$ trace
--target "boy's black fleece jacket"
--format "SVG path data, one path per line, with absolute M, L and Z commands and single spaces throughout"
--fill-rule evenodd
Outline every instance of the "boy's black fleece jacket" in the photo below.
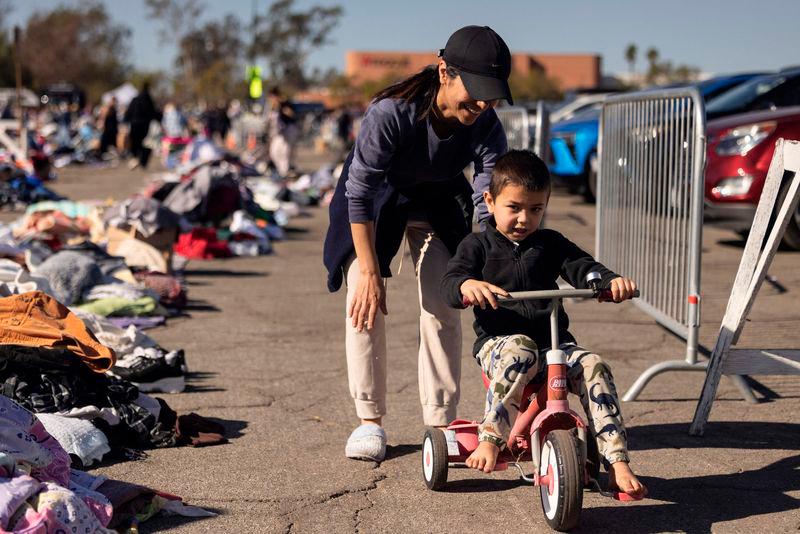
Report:
M 607 288 L 612 280 L 618 276 L 557 231 L 546 229 L 538 230 L 517 245 L 500 233 L 490 220 L 485 231 L 468 235 L 460 244 L 454 257 L 449 261 L 447 272 L 442 281 L 441 292 L 448 306 L 463 308 L 460 286 L 468 279 L 484 280 L 509 292 L 556 289 L 559 275 L 574 287 L 581 289 L 588 287 L 585 279 L 588 272 L 597 271 L 602 277 L 602 287 Z M 541 351 L 551 346 L 548 300 L 529 300 L 500 305 L 496 311 L 488 305 L 486 311 L 474 306 L 475 321 L 474 326 L 477 337 L 473 350 L 476 355 L 483 344 L 491 337 L 520 334 L 530 337 Z M 576 341 L 568 330 L 569 320 L 562 306 L 559 312 L 559 343 Z

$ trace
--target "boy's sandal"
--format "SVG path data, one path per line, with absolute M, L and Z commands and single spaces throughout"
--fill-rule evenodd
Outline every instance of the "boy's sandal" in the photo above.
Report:
M 608 497 L 621 502 L 631 502 L 643 500 L 648 494 L 646 489 L 644 494 L 640 496 L 633 496 L 617 489 L 610 489 L 606 490 L 602 489 L 599 483 L 596 479 L 590 479 L 589 486 L 603 496 Z

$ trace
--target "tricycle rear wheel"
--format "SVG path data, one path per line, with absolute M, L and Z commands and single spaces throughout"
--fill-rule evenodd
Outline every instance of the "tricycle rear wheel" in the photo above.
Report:
M 446 438 L 444 434 L 441 430 L 434 427 L 426 427 L 425 433 L 423 438 L 422 453 L 422 468 L 424 480 L 428 489 L 435 491 L 439 491 L 443 489 L 447 481 L 448 471 L 448 451 Z

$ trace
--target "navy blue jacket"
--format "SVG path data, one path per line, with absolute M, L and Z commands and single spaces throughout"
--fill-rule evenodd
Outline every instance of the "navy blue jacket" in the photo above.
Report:
M 471 125 L 455 129 L 447 138 L 440 138 L 434 130 L 429 118 L 417 120 L 417 103 L 386 98 L 371 105 L 365 116 L 353 150 L 347 158 L 330 206 L 330 223 L 324 247 L 324 263 L 328 270 L 328 289 L 335 292 L 342 285 L 344 264 L 355 253 L 349 223 L 374 221 L 376 230 L 376 251 L 382 276 L 391 277 L 390 262 L 399 249 L 410 212 L 423 215 L 453 255 L 460 240 L 470 232 L 474 207 L 479 208 L 479 219 L 486 216 L 481 194 L 487 189 L 493 164 L 507 149 L 505 134 L 495 112 L 489 109 Z M 463 170 L 470 162 L 475 164 L 474 190 L 465 177 Z

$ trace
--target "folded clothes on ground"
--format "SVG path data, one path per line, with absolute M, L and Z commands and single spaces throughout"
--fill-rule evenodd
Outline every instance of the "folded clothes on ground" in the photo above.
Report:
M 165 404 L 157 417 L 136 402 L 140 394 L 137 387 L 126 381 L 92 371 L 75 355 L 68 350 L 25 347 L 13 345 L 0 345 L 0 391 L 35 413 L 55 413 L 88 406 L 114 408 L 119 415 L 121 423 L 111 426 L 101 420 L 92 420 L 106 435 L 112 448 L 118 446 L 146 448 L 172 446 L 177 443 L 174 427 L 176 414 Z
M 159 302 L 167 307 L 174 308 L 182 308 L 186 306 L 187 300 L 187 296 L 185 288 L 179 279 L 173 276 L 164 273 L 148 271 L 149 272 L 139 272 L 135 274 L 136 279 L 158 295 Z
M 133 354 L 121 359 L 110 369 L 109 373 L 132 383 L 138 387 L 141 392 L 156 392 L 177 393 L 185 390 L 185 375 L 187 370 L 183 350 L 173 351 L 165 354 L 161 348 L 137 348 Z
M 106 436 L 88 420 L 62 416 L 56 414 L 38 413 L 37 417 L 50 435 L 54 437 L 68 454 L 76 456 L 85 467 L 102 460 L 103 456 L 111 450 Z
M 58 348 L 67 349 L 78 357 L 92 370 L 100 373 L 110 368 L 116 359 L 113 351 L 99 342 L 78 317 L 52 297 L 39 291 L 17 295 L 0 298 L 0 339 L 5 344 L 23 345 L 29 347 Z
M 123 316 L 128 317 L 133 316 L 162 315 L 166 315 L 167 311 L 158 303 L 156 299 L 150 296 L 146 296 L 135 300 L 119 297 L 111 297 L 95 300 L 78 305 L 77 308 L 106 317 L 111 316 Z
M 0 396 L 0 532 L 41 533 L 71 533 L 116 534 L 116 530 L 137 532 L 136 525 L 161 511 L 188 517 L 214 516 L 213 512 L 182 503 L 180 497 L 166 494 L 138 485 L 97 476 L 71 468 L 68 454 L 45 428 L 40 420 L 19 404 L 4 396 Z
M 86 255 L 73 251 L 65 251 L 54 254 L 48 258 L 37 267 L 35 273 L 46 278 L 53 292 L 53 296 L 64 305 L 69 306 L 80 300 L 85 290 L 104 281 L 104 275 L 95 261 Z
M 135 317 L 131 316 L 127 317 L 110 317 L 108 318 L 111 323 L 121 328 L 125 328 L 129 326 L 133 325 L 140 329 L 144 330 L 161 326 L 167 321 L 165 316 L 150 315 L 152 316 L 140 317 Z
M 135 301 L 145 297 L 151 297 L 157 300 L 158 296 L 153 290 L 134 284 L 118 281 L 110 283 L 103 283 L 95 285 L 87 289 L 83 294 L 82 302 L 87 302 L 105 299 L 115 298 L 119 298 L 131 301 Z
M 134 350 L 138 347 L 146 348 L 157 347 L 156 341 L 147 335 L 140 329 L 133 324 L 126 327 L 119 327 L 113 322 L 114 318 L 108 318 L 83 310 L 76 308 L 73 311 L 102 344 L 114 350 L 118 360 L 134 354 Z

